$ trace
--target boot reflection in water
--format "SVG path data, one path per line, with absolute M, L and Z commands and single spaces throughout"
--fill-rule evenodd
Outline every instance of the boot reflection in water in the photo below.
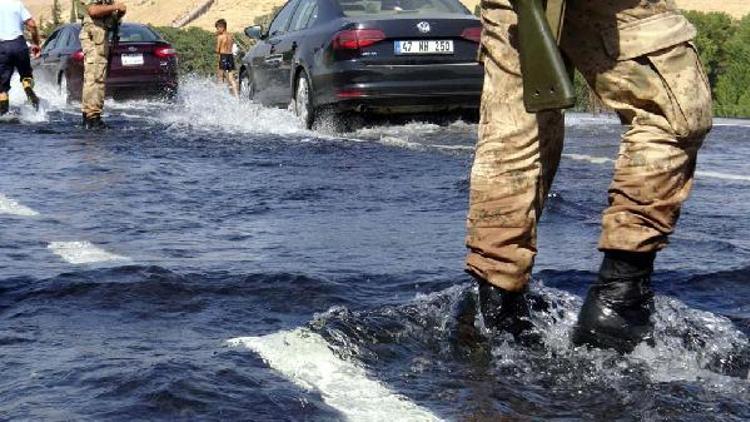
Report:
M 653 292 L 651 288 L 651 277 L 655 257 L 655 253 L 640 253 L 607 251 L 601 266 L 598 279 L 590 288 L 579 315 L 577 325 L 573 331 L 572 340 L 575 345 L 587 345 L 604 349 L 613 349 L 621 353 L 631 353 L 636 345 L 644 341 L 653 345 L 653 323 L 650 318 L 654 310 Z

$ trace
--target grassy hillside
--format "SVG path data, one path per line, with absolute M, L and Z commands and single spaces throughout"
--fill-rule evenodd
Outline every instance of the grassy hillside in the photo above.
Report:
M 270 12 L 273 7 L 284 3 L 287 0 L 215 0 L 214 4 L 206 14 L 193 21 L 190 25 L 212 30 L 214 21 L 220 18 L 226 18 L 233 29 L 239 29 L 251 23 L 256 16 L 263 15 Z M 200 4 L 202 0 L 124 0 L 129 7 L 129 12 L 127 20 L 148 23 L 158 26 L 171 26 L 174 21 L 185 15 Z M 678 5 L 685 9 L 703 11 L 722 11 L 738 18 L 750 13 L 750 2 L 746 0 L 676 0 Z M 25 4 L 31 9 L 35 16 L 49 19 L 51 15 L 51 6 L 54 0 L 24 0 Z M 63 18 L 67 18 L 69 0 L 59 0 L 63 10 Z M 479 0 L 461 0 L 473 11 Z

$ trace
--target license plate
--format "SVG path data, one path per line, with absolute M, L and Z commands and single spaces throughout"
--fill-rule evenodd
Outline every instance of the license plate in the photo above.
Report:
M 443 54 L 447 55 L 454 54 L 454 46 L 452 40 L 410 40 L 406 41 L 394 41 L 394 50 L 396 55 L 412 55 L 425 54 Z
M 144 59 L 142 54 L 122 54 L 121 56 L 122 66 L 140 66 L 144 64 Z

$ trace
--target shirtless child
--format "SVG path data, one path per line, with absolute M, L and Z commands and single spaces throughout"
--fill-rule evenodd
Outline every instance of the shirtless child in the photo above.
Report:
M 232 93 L 235 97 L 239 97 L 239 91 L 235 75 L 235 64 L 233 50 L 234 41 L 232 35 L 227 32 L 227 23 L 225 19 L 220 19 L 215 24 L 217 39 L 216 52 L 218 55 L 218 72 L 217 74 L 219 82 L 226 82 L 230 87 Z

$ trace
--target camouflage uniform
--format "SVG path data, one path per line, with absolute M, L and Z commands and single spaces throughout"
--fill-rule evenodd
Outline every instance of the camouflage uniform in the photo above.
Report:
M 654 252 L 665 247 L 692 185 L 697 152 L 712 123 L 711 97 L 707 79 L 691 41 L 697 31 L 677 10 L 673 0 L 569 0 L 561 47 L 604 104 L 617 112 L 631 125 L 622 138 L 613 181 L 609 190 L 609 207 L 604 211 L 599 246 L 600 250 Z M 470 208 L 467 225 L 467 270 L 494 285 L 512 291 L 522 291 L 527 284 L 537 250 L 537 224 L 560 159 L 564 126 L 563 113 L 556 111 L 529 114 L 524 110 L 522 82 L 517 45 L 516 16 L 508 0 L 482 0 L 481 8 L 484 27 L 480 56 L 486 67 L 478 141 L 471 177 Z
M 83 21 L 80 39 L 84 56 L 84 77 L 82 93 L 82 113 L 88 118 L 100 116 L 103 110 L 106 85 L 105 86 L 109 48 L 108 30 L 112 27 L 113 18 L 93 19 L 86 12 L 87 7 L 93 5 L 105 5 L 112 4 L 112 0 L 79 0 L 79 10 L 83 16 Z

